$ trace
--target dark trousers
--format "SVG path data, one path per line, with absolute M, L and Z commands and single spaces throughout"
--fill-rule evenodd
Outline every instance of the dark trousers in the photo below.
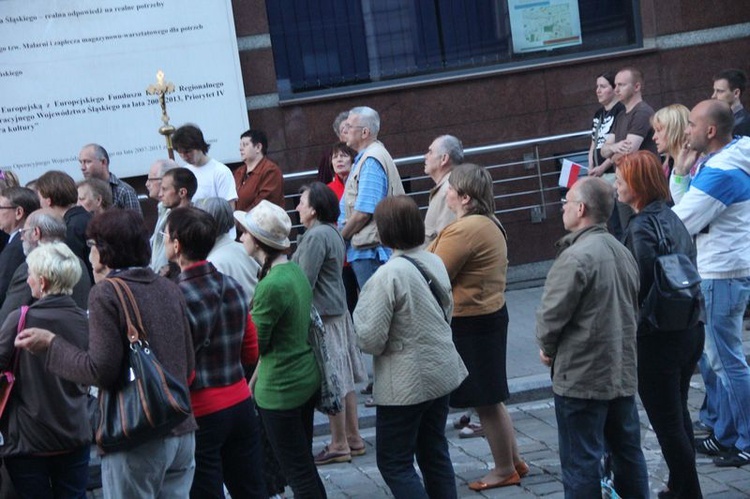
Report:
M 564 489 L 566 499 L 592 498 L 601 497 L 601 480 L 603 473 L 601 462 L 606 450 L 610 451 L 615 490 L 620 496 L 632 499 L 649 498 L 648 476 L 640 439 L 640 425 L 634 396 L 622 397 L 610 400 L 597 400 L 566 397 L 555 394 L 555 409 L 558 426 L 559 448 Z
M 71 452 L 52 456 L 35 456 L 31 455 L 10 457 L 5 459 L 5 463 L 17 494 L 21 499 L 49 499 L 56 498 L 85 499 L 88 479 L 88 468 L 90 452 L 88 445 Z
M 638 381 L 639 393 L 644 407 L 661 447 L 663 455 L 669 470 L 668 488 L 679 498 L 702 498 L 699 480 L 696 469 L 692 424 L 687 404 L 690 379 L 703 350 L 704 337 L 703 326 L 691 330 L 675 332 L 658 332 L 638 337 Z
M 351 315 L 353 314 L 358 301 L 359 289 L 354 271 L 350 265 L 344 265 L 342 272 L 342 277 L 346 294 L 347 307 Z
M 313 417 L 314 407 L 320 393 L 317 393 L 301 406 L 292 409 L 282 410 L 275 410 L 259 408 L 261 416 L 269 441 L 284 474 L 293 492 L 295 498 L 327 498 L 325 488 L 319 476 L 312 455 Z
M 208 415 L 196 418 L 199 427 L 196 432 L 195 473 L 190 493 L 190 498 L 224 498 L 223 484 L 225 484 L 232 497 L 243 498 L 263 498 L 267 497 L 263 474 L 263 464 L 259 422 L 252 399 L 249 398 L 233 406 Z
M 378 469 L 396 499 L 444 498 L 453 499 L 457 497 L 455 477 L 445 435 L 449 395 L 415 405 L 401 406 L 378 406 L 376 416 L 376 450 Z M 418 464 L 424 478 L 424 486 L 415 470 L 413 464 L 415 455 Z

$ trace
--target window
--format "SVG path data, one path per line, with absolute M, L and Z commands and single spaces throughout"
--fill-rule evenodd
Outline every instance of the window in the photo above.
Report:
M 305 0 L 268 0 L 267 7 L 279 91 L 281 98 L 360 85 L 376 85 L 380 82 L 496 67 L 504 67 L 607 52 L 617 49 L 637 47 L 641 43 L 636 15 L 638 0 Z

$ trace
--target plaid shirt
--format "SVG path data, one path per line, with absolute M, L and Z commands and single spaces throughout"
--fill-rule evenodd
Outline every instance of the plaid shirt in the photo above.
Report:
M 240 380 L 245 376 L 241 362 L 242 345 L 248 312 L 246 303 L 241 286 L 232 278 L 218 272 L 211 262 L 202 261 L 184 270 L 179 276 L 179 286 L 185 297 L 195 352 L 196 374 L 191 390 L 228 386 Z
M 113 196 L 113 206 L 125 209 L 130 209 L 142 214 L 141 206 L 135 191 L 130 185 L 126 183 L 110 172 L 109 183 L 111 187 Z

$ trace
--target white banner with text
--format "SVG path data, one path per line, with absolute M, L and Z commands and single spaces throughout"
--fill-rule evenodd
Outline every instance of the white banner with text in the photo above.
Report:
M 79 150 L 87 143 L 98 143 L 108 150 L 111 161 L 110 170 L 122 178 L 146 174 L 152 161 L 167 157 L 165 138 L 158 133 L 162 115 L 157 96 L 146 94 L 146 88 L 157 81 L 156 72 L 162 69 L 166 80 L 174 83 L 175 91 L 167 96 L 167 112 L 174 127 L 191 122 L 200 127 L 211 147 L 209 155 L 223 162 L 239 161 L 239 135 L 249 127 L 230 0 L 169 0 L 151 1 L 113 0 L 88 1 L 66 0 L 54 1 L 0 0 L 0 168 L 11 168 L 25 183 L 52 169 L 65 171 L 76 179 L 82 178 L 77 159 Z

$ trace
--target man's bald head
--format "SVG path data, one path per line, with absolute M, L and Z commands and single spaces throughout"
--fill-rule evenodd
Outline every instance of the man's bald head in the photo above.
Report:
M 717 138 L 731 140 L 734 123 L 734 117 L 730 106 L 725 102 L 714 99 L 702 101 L 699 106 L 705 103 L 705 112 L 709 125 L 714 125 L 716 129 Z
M 690 112 L 686 133 L 690 147 L 700 153 L 710 153 L 718 150 L 731 141 L 734 122 L 733 114 L 729 105 L 725 102 L 716 99 L 699 102 Z

